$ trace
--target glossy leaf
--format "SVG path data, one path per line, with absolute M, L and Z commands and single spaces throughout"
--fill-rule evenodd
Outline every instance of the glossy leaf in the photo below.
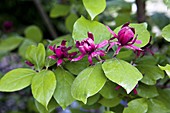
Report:
M 17 68 L 19 69 L 15 69 L 11 71 L 10 71 L 3 76 L 0 81 L 0 91 L 7 92 L 11 92 L 20 90 L 30 85 L 32 78 L 36 73 L 36 72 L 30 69 L 22 68 Z
M 168 76 L 170 77 L 170 65 L 168 63 L 166 66 L 162 66 L 158 65 L 160 69 L 165 71 Z
M 35 99 L 35 105 L 37 109 L 40 113 L 50 113 L 54 110 L 55 110 L 56 107 L 58 107 L 58 105 L 54 99 L 52 98 L 49 103 L 48 106 L 48 112 L 45 107 L 37 101 Z
M 31 86 L 33 97 L 40 103 L 48 110 L 47 106 L 54 93 L 56 86 L 56 79 L 54 73 L 51 71 L 43 70 L 33 77 Z
M 6 39 L 0 41 L 0 52 L 8 52 L 15 49 L 19 46 L 23 39 L 22 37 L 18 36 L 12 36 L 10 37 L 9 37 Z
M 103 40 L 107 40 L 110 39 L 111 36 L 105 25 L 102 24 L 96 21 L 92 21 L 85 19 L 82 15 L 81 18 L 78 19 L 75 23 L 73 29 L 73 34 L 72 36 L 74 40 L 79 40 L 79 41 L 83 40 L 83 39 L 88 37 L 87 34 L 87 32 L 92 32 L 94 36 L 94 41 L 96 44 L 102 42 Z
M 106 0 L 83 0 L 83 3 L 87 11 L 91 17 L 91 21 L 92 20 L 99 14 L 103 12 L 106 7 Z
M 55 73 L 57 80 L 57 85 L 55 90 L 54 95 L 53 95 L 58 104 L 64 109 L 69 105 L 75 100 L 72 96 L 71 93 L 71 86 L 74 80 L 74 76 L 62 68 L 58 67 L 55 71 L 54 73 Z
M 143 98 L 139 98 L 141 99 L 136 99 L 131 101 L 128 103 L 128 107 L 125 108 L 123 112 L 124 113 L 147 113 L 148 109 L 147 100 Z
M 107 107 L 112 107 L 116 106 L 120 103 L 121 99 L 118 97 L 116 97 L 112 99 L 106 99 L 104 98 L 99 101 L 100 104 Z
M 103 71 L 101 67 L 101 64 L 96 64 L 98 65 L 91 66 L 85 69 L 81 72 L 79 74 L 74 81 L 71 88 L 71 92 L 73 97 L 77 100 L 82 101 L 85 105 L 87 102 L 87 98 L 94 95 L 100 91 L 104 85 L 106 81 L 106 77 L 104 75 Z
M 35 65 L 35 68 L 39 71 L 44 67 L 45 63 L 45 57 L 46 55 L 44 45 L 40 43 L 38 46 L 39 47 L 37 47 L 33 45 L 29 46 L 26 52 L 26 56 L 25 56 L 27 60 L 31 62 L 31 63 Z
M 138 47 L 143 47 L 144 46 L 149 42 L 150 38 L 150 34 L 148 30 L 147 29 L 147 25 L 148 24 L 144 23 L 139 24 L 131 23 L 129 26 L 133 27 L 135 30 L 135 36 L 138 35 L 137 40 L 139 40 L 143 42 L 140 44 L 133 44 Z M 121 28 L 121 26 L 120 26 L 114 30 L 116 34 L 118 33 Z
M 32 45 L 36 45 L 36 43 L 28 39 L 24 39 L 24 40 L 20 47 L 19 48 L 19 53 L 24 59 L 25 57 L 27 48 Z
M 117 85 L 110 81 L 107 81 L 104 86 L 100 91 L 99 93 L 105 98 L 107 99 L 111 99 L 117 97 L 118 95 L 118 91 L 114 89 L 117 87 L 115 86 Z
M 139 87 L 137 89 L 138 95 L 141 97 L 147 98 L 151 98 L 155 97 L 159 95 L 157 91 L 156 86 L 150 86 L 143 84 L 139 84 Z
M 72 74 L 77 75 L 82 71 L 89 66 L 89 61 L 88 63 L 87 58 L 83 58 L 83 59 L 76 62 L 68 62 L 63 66 L 68 70 L 72 73 Z
M 140 81 L 143 83 L 149 85 L 155 85 L 157 80 L 164 78 L 164 72 L 163 71 L 159 69 L 160 68 L 154 65 L 138 64 L 137 67 L 144 76 L 142 80 Z
M 61 4 L 57 4 L 51 9 L 50 13 L 50 17 L 53 18 L 62 17 L 60 16 L 65 16 L 69 13 L 70 7 L 71 6 Z
M 116 83 L 124 88 L 128 94 L 134 89 L 137 84 L 139 80 L 141 80 L 143 76 L 142 75 L 138 70 L 138 69 L 133 66 L 127 62 L 122 60 L 116 59 L 115 58 L 113 59 L 108 60 L 103 63 L 102 67 L 107 78 L 113 82 Z
M 27 27 L 24 32 L 26 37 L 27 38 L 31 40 L 36 42 L 40 42 L 42 40 L 43 36 L 42 32 L 38 26 L 32 25 L 28 27 Z
M 148 109 L 147 113 L 169 113 L 170 111 L 170 110 L 168 110 L 164 104 L 165 103 L 163 103 L 160 101 L 156 99 L 149 99 L 147 103 L 148 103 Z
M 162 29 L 162 35 L 166 41 L 167 40 L 169 43 L 170 41 L 170 24 L 166 26 Z
M 67 29 L 71 32 L 73 31 L 73 26 L 76 21 L 78 18 L 79 17 L 75 14 L 70 14 L 66 19 L 65 24 Z

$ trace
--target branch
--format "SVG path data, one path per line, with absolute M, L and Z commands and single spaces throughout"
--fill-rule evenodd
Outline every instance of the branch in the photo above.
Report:
M 54 31 L 54 28 L 51 23 L 50 20 L 44 10 L 41 3 L 40 4 L 40 0 L 33 0 L 33 1 L 35 4 L 43 20 L 44 21 L 47 28 L 51 35 L 54 39 L 58 37 L 57 36 L 55 29 Z
M 146 0 L 136 0 L 137 12 L 137 20 L 140 24 L 141 23 L 146 21 L 146 16 L 145 14 L 146 10 L 145 12 L 146 4 Z

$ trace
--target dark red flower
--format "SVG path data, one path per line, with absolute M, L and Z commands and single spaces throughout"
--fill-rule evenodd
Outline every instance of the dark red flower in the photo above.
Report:
M 112 48 L 114 45 L 118 45 L 118 47 L 115 53 L 115 55 L 117 55 L 121 49 L 121 48 L 126 47 L 124 48 L 135 50 L 133 51 L 141 50 L 141 51 L 143 50 L 133 45 L 134 43 L 141 44 L 141 41 L 137 40 L 137 34 L 136 37 L 134 37 L 135 33 L 135 29 L 131 27 L 127 26 L 129 25 L 129 23 L 125 23 L 127 24 L 124 24 L 118 33 L 118 35 L 117 35 L 108 27 L 107 27 L 109 31 L 113 36 L 110 40 L 109 44 L 111 45 L 108 47 L 108 50 Z M 114 42 L 111 41 L 114 39 L 116 38 L 118 41 Z
M 102 42 L 98 44 L 95 44 L 94 41 L 94 37 L 92 33 L 88 32 L 88 38 L 85 39 L 80 42 L 81 41 L 76 41 L 76 46 L 79 50 L 81 53 L 81 55 L 76 58 L 75 58 L 70 61 L 76 61 L 80 60 L 86 55 L 88 55 L 88 60 L 90 64 L 93 64 L 92 59 L 94 56 L 97 60 L 99 58 L 97 57 L 103 56 L 105 55 L 105 51 L 99 49 L 107 45 L 109 43 L 107 42 L 109 41 L 105 40 Z
M 58 59 L 57 60 L 57 66 L 61 65 L 65 58 L 69 59 L 67 60 L 72 60 L 72 58 L 78 53 L 76 52 L 68 53 L 69 49 L 70 51 L 72 47 L 66 47 L 66 42 L 64 39 L 61 43 L 61 45 L 56 47 L 56 45 L 52 46 L 49 46 L 49 49 L 55 53 L 55 54 L 48 57 L 54 60 Z

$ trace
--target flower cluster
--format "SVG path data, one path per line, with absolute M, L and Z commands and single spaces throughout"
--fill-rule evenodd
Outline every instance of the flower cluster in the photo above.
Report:
M 67 60 L 72 60 L 72 58 L 78 53 L 76 52 L 68 53 L 69 49 L 70 51 L 72 47 L 66 47 L 66 42 L 64 39 L 61 43 L 61 45 L 56 47 L 56 45 L 52 46 L 49 46 L 49 49 L 55 53 L 55 54 L 48 57 L 54 60 L 58 59 L 57 60 L 57 66 L 61 65 L 65 58 L 69 59 Z
M 97 60 L 101 60 L 99 59 L 100 57 L 105 55 L 105 51 L 99 49 L 107 45 L 109 43 L 107 42 L 109 41 L 105 40 L 102 42 L 98 44 L 95 44 L 94 41 L 94 37 L 92 33 L 88 32 L 88 38 L 85 39 L 80 42 L 81 41 L 76 41 L 76 46 L 79 50 L 81 53 L 81 55 L 76 58 L 72 59 L 72 61 L 76 61 L 80 60 L 86 55 L 88 55 L 88 60 L 90 64 L 93 64 L 92 59 L 94 56 Z
M 117 35 L 116 33 L 115 33 L 108 27 L 109 32 L 114 36 L 108 40 L 105 40 L 98 44 L 95 44 L 94 41 L 94 35 L 90 32 L 86 33 L 88 37 L 81 41 L 76 41 L 76 48 L 78 48 L 80 53 L 80 54 L 77 58 L 73 58 L 76 56 L 77 52 L 69 53 L 67 52 L 72 48 L 70 47 L 66 47 L 66 42 L 64 39 L 61 44 L 61 45 L 56 47 L 55 45 L 53 46 L 49 46 L 49 49 L 53 51 L 55 54 L 48 57 L 55 60 L 56 59 L 58 59 L 57 64 L 57 65 L 61 65 L 64 59 L 65 58 L 66 58 L 71 61 L 78 61 L 80 60 L 87 55 L 88 56 L 88 60 L 91 65 L 93 64 L 93 62 L 92 58 L 96 58 L 99 61 L 103 60 L 100 58 L 106 54 L 106 51 L 102 50 L 103 47 L 107 46 L 107 51 L 108 51 L 115 45 L 117 45 L 118 46 L 116 51 L 113 56 L 116 56 L 122 48 L 132 49 L 135 53 L 136 53 L 137 57 L 141 54 L 143 55 L 145 52 L 146 51 L 150 51 L 148 47 L 149 47 L 151 39 L 150 40 L 148 44 L 142 48 L 141 48 L 134 46 L 135 42 L 136 44 L 140 44 L 143 43 L 139 40 L 137 40 L 137 34 L 135 37 L 135 29 L 131 27 L 129 27 L 129 23 L 127 23 L 123 25 Z M 117 41 L 116 41 L 113 39 L 117 39 Z

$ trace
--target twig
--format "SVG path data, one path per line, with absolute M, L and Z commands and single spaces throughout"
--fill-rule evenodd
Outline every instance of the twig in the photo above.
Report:
M 47 15 L 44 10 L 40 1 L 41 0 L 33 0 L 33 1 L 35 4 L 42 18 L 45 23 L 45 24 L 49 31 L 51 35 L 54 39 L 58 37 L 57 36 L 55 29 L 54 31 L 54 28 L 51 23 Z

